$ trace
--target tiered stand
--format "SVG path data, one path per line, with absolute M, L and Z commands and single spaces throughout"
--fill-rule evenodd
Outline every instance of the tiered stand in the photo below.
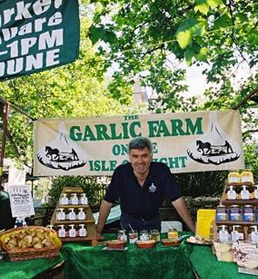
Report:
M 91 242 L 91 246 L 96 246 L 98 243 L 98 239 L 95 227 L 95 221 L 91 210 L 89 205 L 70 205 L 72 204 L 66 205 L 61 205 L 59 201 L 52 216 L 51 221 L 51 225 L 55 226 L 55 227 L 59 225 L 64 225 L 68 229 L 69 225 L 74 224 L 75 226 L 80 224 L 84 224 L 87 231 L 87 236 L 85 237 L 69 237 L 61 238 L 62 242 Z M 70 209 L 68 208 L 73 208 L 76 210 L 80 208 L 83 208 L 86 214 L 86 219 L 84 220 L 70 220 L 60 221 L 56 219 L 57 210 L 61 208 L 65 209 L 64 210 L 64 211 Z M 75 193 L 79 196 L 83 191 L 81 187 L 64 187 L 61 194 L 67 194 L 68 198 L 71 194 Z M 59 200 L 60 202 L 60 197 Z
M 237 206 L 242 207 L 245 205 L 251 205 L 254 207 L 258 207 L 258 199 L 254 199 L 253 196 L 253 191 L 254 191 L 253 187 L 253 183 L 249 182 L 244 182 L 246 183 L 226 183 L 220 203 L 220 205 L 224 205 L 228 208 L 233 205 L 239 205 Z M 248 200 L 239 199 L 233 200 L 228 200 L 227 197 L 227 190 L 228 186 L 235 186 L 237 192 L 239 193 L 242 185 L 245 185 L 249 187 L 251 194 L 250 199 Z M 239 221 L 216 221 L 213 232 L 215 242 L 218 238 L 217 233 L 218 226 L 223 225 L 231 226 L 235 225 L 239 225 L 243 226 L 244 236 L 245 234 L 245 239 L 247 239 L 247 235 L 248 229 L 249 226 L 256 225 L 258 226 L 258 221 L 251 222 Z M 254 219 L 256 220 L 256 216 Z

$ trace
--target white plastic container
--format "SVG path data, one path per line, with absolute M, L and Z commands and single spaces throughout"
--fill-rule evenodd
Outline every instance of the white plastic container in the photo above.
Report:
M 68 205 L 69 203 L 69 198 L 68 200 L 67 193 L 66 195 L 65 193 L 61 195 L 60 202 L 61 205 Z
M 79 224 L 80 229 L 79 230 L 79 237 L 86 237 L 87 235 L 87 230 L 85 229 L 85 225 L 83 224 Z
M 62 221 L 66 219 L 66 216 L 63 208 L 59 208 L 61 209 L 58 209 L 56 216 L 56 218 L 58 221 Z
M 69 220 L 76 220 L 76 215 L 74 211 L 74 208 L 69 208 L 69 212 L 70 210 L 69 215 Z
M 79 212 L 77 216 L 78 218 L 78 220 L 85 220 L 86 219 L 86 215 L 83 209 L 84 208 L 79 208 Z
M 240 193 L 241 199 L 245 200 L 249 200 L 250 198 L 250 193 L 247 188 L 248 187 L 244 185 L 243 184 L 242 189 Z
M 81 193 L 83 194 L 80 194 L 80 198 L 79 203 L 83 205 L 87 205 L 88 203 L 88 198 L 87 198 L 85 193 Z
M 66 237 L 66 232 L 64 228 L 64 225 L 58 225 L 58 227 L 60 227 L 58 231 L 58 235 L 61 239 L 62 238 Z
M 76 237 L 76 231 L 74 227 L 74 224 L 72 224 L 68 226 L 72 228 L 69 229 L 69 237 Z
M 74 205 L 78 205 L 78 197 L 76 193 L 72 193 L 70 199 L 70 204 Z
M 235 190 L 234 187 L 235 186 L 229 186 L 229 191 L 227 192 L 227 196 L 228 200 L 236 200 L 237 195 Z

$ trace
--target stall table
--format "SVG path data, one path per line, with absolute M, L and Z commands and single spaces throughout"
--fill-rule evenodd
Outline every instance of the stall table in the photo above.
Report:
M 101 279 L 106 278 L 119 279 L 123 278 L 132 279 L 142 279 L 146 278 L 151 279 L 174 279 L 194 279 L 195 277 L 186 251 L 187 249 L 186 244 L 182 243 L 180 246 L 174 247 L 163 247 L 161 243 L 158 243 L 154 249 L 139 249 L 135 244 L 127 245 L 127 250 L 123 251 L 114 251 L 103 250 L 104 246 L 92 247 L 77 243 L 66 243 L 61 250 L 65 258 L 65 279 Z
M 211 248 L 206 246 L 193 246 L 190 256 L 190 260 L 198 276 L 200 276 L 196 278 L 207 279 L 257 279 L 258 277 L 254 275 L 249 275 L 241 273 L 238 273 L 238 267 L 236 263 L 230 262 L 223 262 L 217 260 L 216 255 L 212 254 Z

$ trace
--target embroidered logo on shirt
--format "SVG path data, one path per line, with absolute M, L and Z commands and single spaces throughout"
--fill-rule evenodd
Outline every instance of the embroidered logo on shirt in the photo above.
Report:
M 154 184 L 153 182 L 149 188 L 149 192 L 153 193 L 156 192 L 157 188 Z

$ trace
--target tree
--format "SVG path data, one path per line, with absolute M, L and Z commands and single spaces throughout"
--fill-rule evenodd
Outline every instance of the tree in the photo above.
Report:
M 131 94 L 131 98 L 127 97 L 127 105 L 123 105 L 111 96 L 108 87 L 108 80 L 105 78 L 102 67 L 102 61 L 103 57 L 96 57 L 91 42 L 87 37 L 87 31 L 91 23 L 87 18 L 83 18 L 81 23 L 82 27 L 80 54 L 79 59 L 70 64 L 40 73 L 5 81 L 0 83 L 0 93 L 2 97 L 21 108 L 35 119 L 44 118 L 67 117 L 119 114 L 125 114 L 131 111 L 138 111 L 138 106 L 132 107 L 132 88 L 126 87 L 127 95 Z M 32 161 L 33 124 L 31 120 L 14 109 L 12 109 L 9 120 L 8 129 L 8 140 L 6 150 L 6 157 L 15 157 L 30 165 Z

